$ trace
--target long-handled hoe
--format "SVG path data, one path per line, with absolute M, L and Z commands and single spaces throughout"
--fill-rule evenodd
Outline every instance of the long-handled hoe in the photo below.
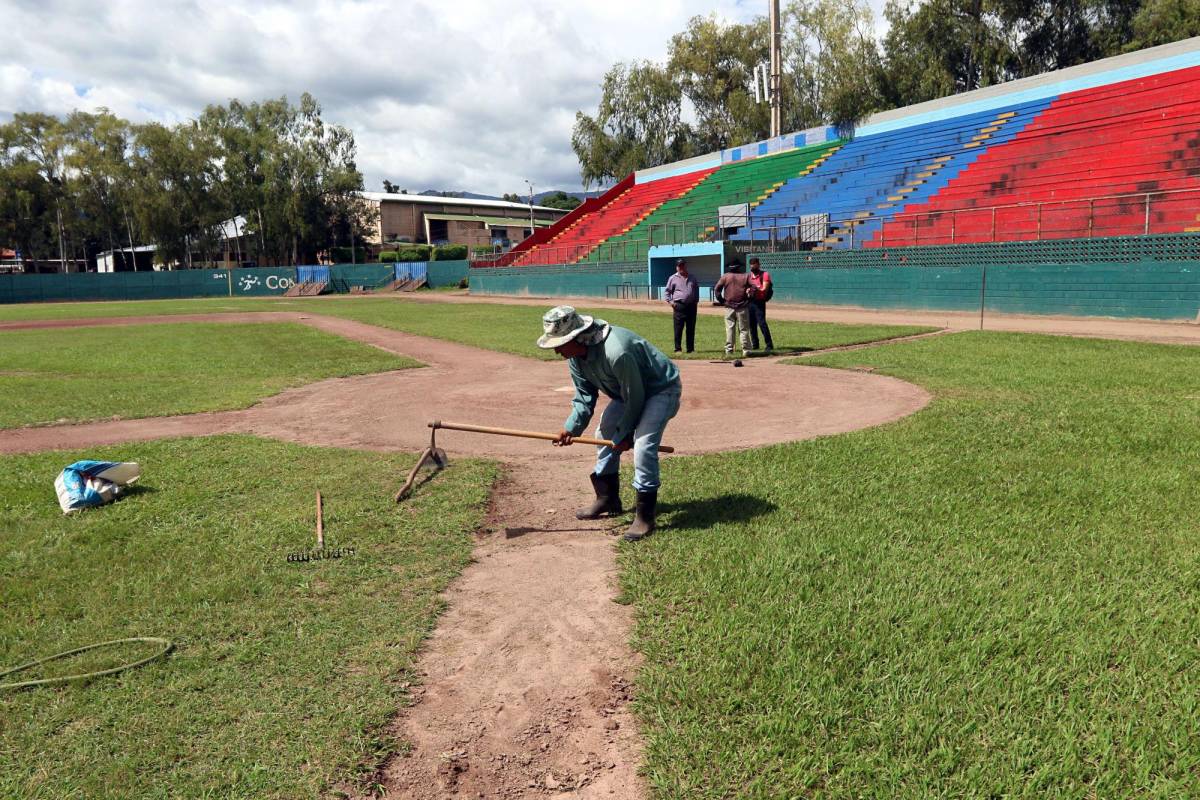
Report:
M 431 431 L 430 446 L 423 451 L 416 464 L 410 472 L 405 483 L 394 498 L 397 503 L 402 501 L 412 489 L 418 473 L 422 468 L 431 467 L 437 470 L 443 469 L 448 464 L 445 452 L 436 446 L 436 430 L 443 429 L 553 441 L 558 438 L 557 434 L 552 433 L 473 425 L 436 420 L 427 424 Z M 596 438 L 580 436 L 572 438 L 575 443 L 612 447 L 614 443 L 610 441 Z M 659 444 L 658 452 L 673 453 L 675 448 Z

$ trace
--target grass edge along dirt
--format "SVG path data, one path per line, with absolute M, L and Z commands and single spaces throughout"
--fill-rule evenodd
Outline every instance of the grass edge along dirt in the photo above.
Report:
M 0 509 L 0 665 L 9 666 L 87 643 L 126 636 L 162 635 L 176 642 L 173 654 L 138 669 L 82 684 L 0 693 L 0 797 L 313 797 L 369 776 L 398 744 L 386 728 L 398 707 L 408 703 L 416 655 L 443 605 L 440 593 L 469 561 L 473 536 L 484 515 L 497 467 L 488 461 L 459 460 L 397 510 L 390 495 L 415 457 L 293 445 L 245 436 L 221 436 L 99 448 L 83 453 L 54 452 L 0 457 L 9 476 Z M 49 487 L 61 465 L 84 456 L 141 462 L 144 478 L 129 496 L 108 507 L 64 517 Z M 285 554 L 313 544 L 313 488 L 324 487 L 327 542 L 356 545 L 354 557 L 296 565 L 286 562 Z M 123 649 L 51 666 L 65 675 L 134 659 L 141 651 Z
M 552 352 L 541 350 L 533 344 L 540 332 L 542 312 L 559 302 L 548 298 L 542 306 L 487 302 L 439 303 L 384 297 L 333 297 L 304 299 L 239 298 L 59 304 L 53 307 L 23 306 L 0 306 L 0 321 L 21 321 L 43 312 L 53 319 L 235 312 L 290 311 L 326 315 L 506 353 L 547 360 L 557 358 Z M 800 352 L 897 338 L 937 330 L 921 326 L 855 324 L 770 320 L 777 353 Z M 577 309 L 638 332 L 667 354 L 673 350 L 671 317 L 661 311 L 590 308 L 586 302 L 576 300 Z M 724 319 L 717 315 L 700 314 L 697 323 L 697 353 L 674 358 L 711 359 L 723 357 Z
M 325 379 L 422 366 L 416 361 L 295 323 L 186 323 L 139 326 L 0 330 L 0 396 L 7 398 L 0 410 L 0 428 L 119 418 L 129 419 L 244 408 L 287 389 Z
M 636 704 L 647 739 L 647 774 L 655 798 L 1183 797 L 1200 795 L 1200 756 L 1191 744 L 1200 721 L 1200 660 L 1194 644 L 1200 601 L 1200 462 L 1200 348 L 1015 334 L 963 333 L 803 360 L 804 366 L 869 367 L 929 388 L 936 399 L 914 416 L 874 429 L 754 450 L 666 460 L 660 504 L 663 530 L 620 554 L 622 600 L 636 605 L 634 645 L 644 654 Z

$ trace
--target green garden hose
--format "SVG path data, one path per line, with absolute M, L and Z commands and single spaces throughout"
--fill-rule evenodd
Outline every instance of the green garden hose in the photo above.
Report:
M 167 655 L 175 647 L 172 641 L 160 637 L 133 637 L 102 642 L 59 653 L 0 672 L 0 678 L 20 672 L 36 666 L 96 649 L 119 644 L 135 642 L 148 642 L 162 645 L 162 649 L 149 656 L 131 663 L 104 670 L 65 676 L 12 683 L 0 683 L 0 691 L 51 685 L 105 676 L 136 668 Z

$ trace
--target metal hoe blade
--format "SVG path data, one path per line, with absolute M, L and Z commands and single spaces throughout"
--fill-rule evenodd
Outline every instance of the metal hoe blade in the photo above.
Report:
M 417 462 L 408 475 L 405 483 L 395 496 L 394 501 L 398 504 L 411 492 L 419 472 L 423 469 L 437 471 L 444 469 L 449 465 L 448 458 L 444 450 L 436 446 L 436 428 L 431 428 L 430 441 L 429 447 L 423 450 Z

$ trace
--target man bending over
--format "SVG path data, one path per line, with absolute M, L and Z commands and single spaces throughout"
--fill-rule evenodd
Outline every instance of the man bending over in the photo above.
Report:
M 623 514 L 619 493 L 619 467 L 622 452 L 634 450 L 635 517 L 623 539 L 634 542 L 650 534 L 655 528 L 657 495 L 660 484 L 658 447 L 668 422 L 679 411 L 682 388 L 678 369 L 667 356 L 634 332 L 576 312 L 572 306 L 557 306 L 543 316 L 544 334 L 536 341 L 540 348 L 553 350 L 566 360 L 575 389 L 571 412 L 554 444 L 563 447 L 584 433 L 593 416 L 599 393 L 611 398 L 599 421 L 597 436 L 615 444 L 598 448 L 596 465 L 590 477 L 595 494 L 595 502 L 575 514 L 580 520 Z

